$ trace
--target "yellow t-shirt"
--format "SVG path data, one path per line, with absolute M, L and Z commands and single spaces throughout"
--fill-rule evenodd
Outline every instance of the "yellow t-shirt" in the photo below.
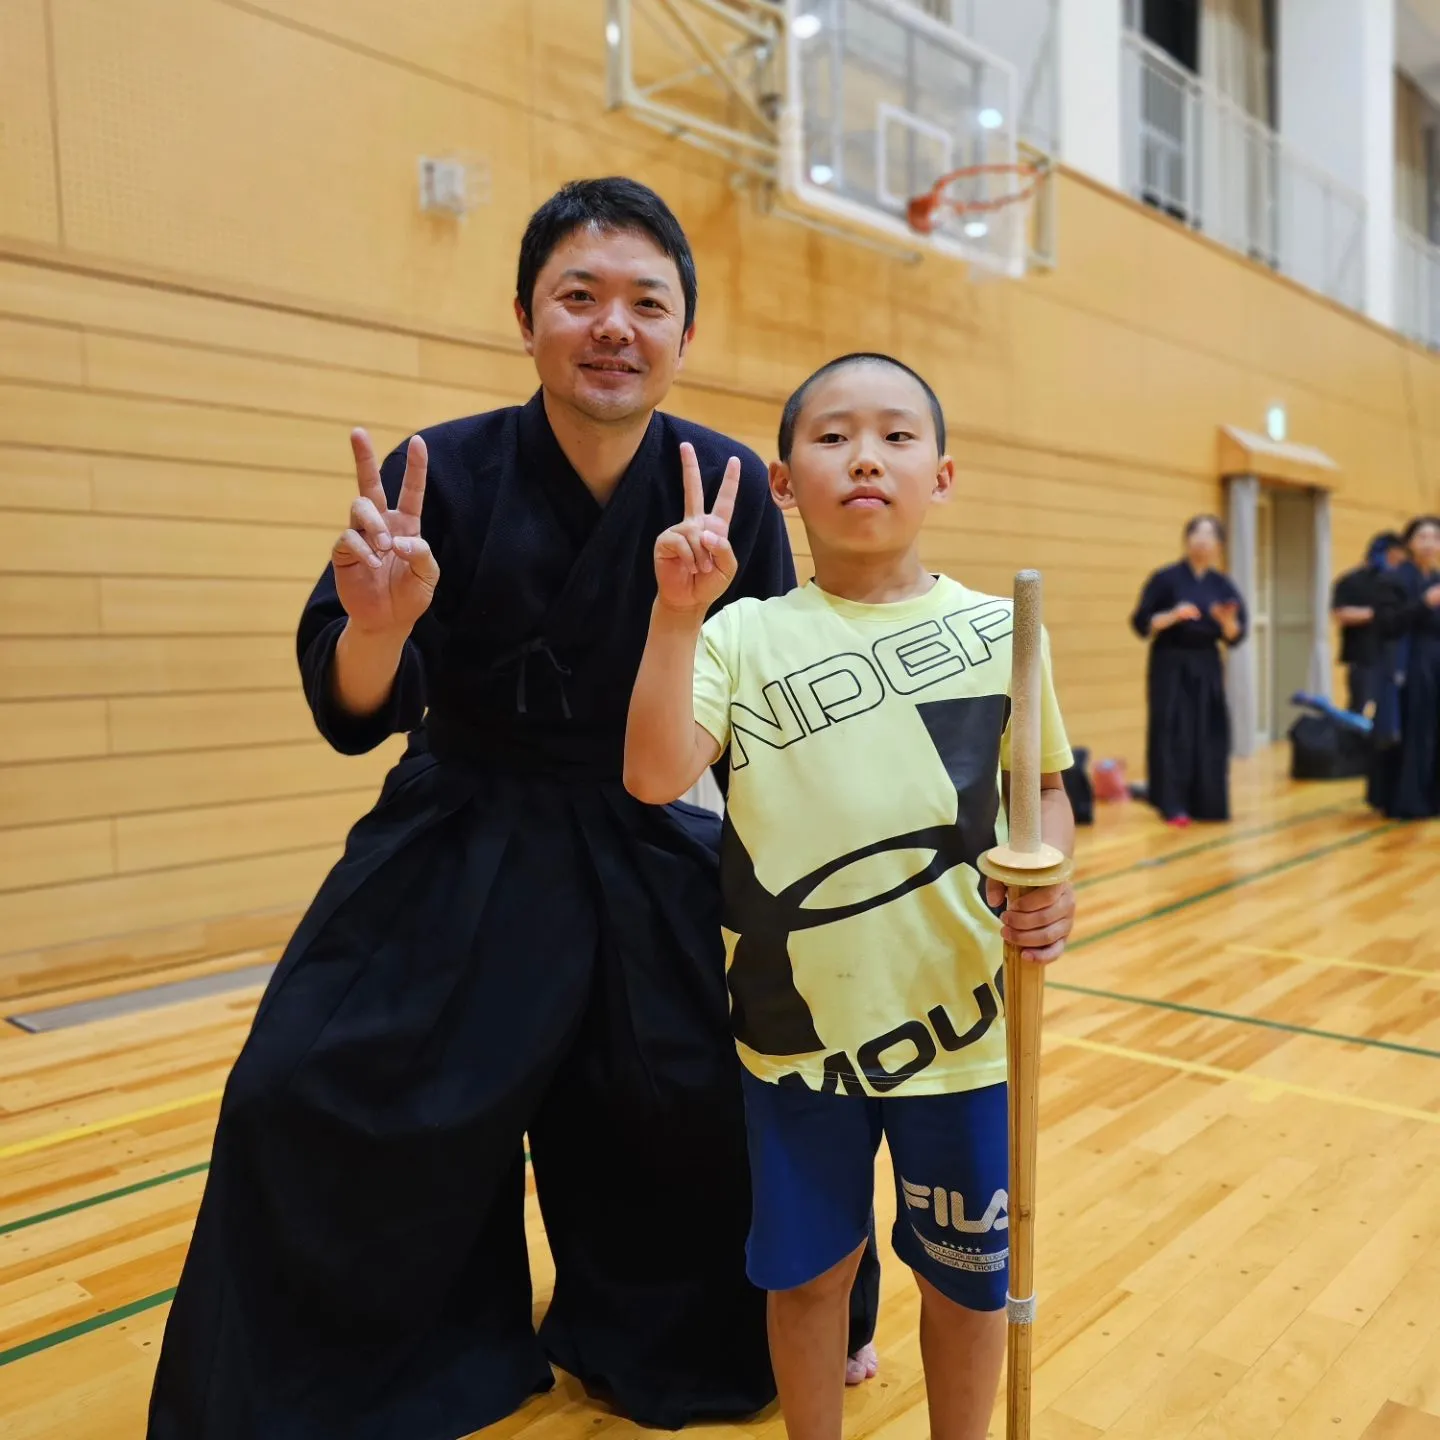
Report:
M 925 595 L 882 606 L 847 602 L 811 584 L 766 602 L 742 598 L 707 621 L 696 654 L 694 717 L 730 753 L 731 771 L 720 869 L 732 1023 L 742 1061 L 757 1077 L 774 1083 L 797 1076 L 812 1089 L 871 1095 L 948 1093 L 1000 1083 L 1007 1073 L 997 980 L 1004 956 L 999 923 L 985 904 L 977 857 L 1004 837 L 999 782 L 1007 758 L 1013 603 L 969 590 L 942 575 Z M 1046 636 L 1041 683 L 1042 771 L 1061 772 L 1073 762 L 1053 688 Z

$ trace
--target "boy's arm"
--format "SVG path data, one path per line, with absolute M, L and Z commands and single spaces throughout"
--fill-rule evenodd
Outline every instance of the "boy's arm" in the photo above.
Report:
M 1059 885 L 1021 890 L 1016 900 L 1008 903 L 1002 921 L 1004 941 L 1022 947 L 1022 959 L 1046 963 L 1060 958 L 1073 925 L 1076 905 L 1074 886 L 1068 881 Z M 1041 839 L 1068 856 L 1073 856 L 1075 832 L 1073 812 L 1059 772 L 1041 775 Z M 1007 888 L 991 878 L 987 882 L 987 900 L 993 907 L 1007 901 Z M 1003 773 L 1003 786 L 1008 807 L 1009 772 Z
M 658 601 L 653 608 L 647 641 L 631 699 L 625 744 L 624 785 L 635 798 L 647 804 L 668 804 L 687 792 L 720 754 L 719 744 L 694 718 L 694 661 L 705 613 L 701 610 L 673 611 Z

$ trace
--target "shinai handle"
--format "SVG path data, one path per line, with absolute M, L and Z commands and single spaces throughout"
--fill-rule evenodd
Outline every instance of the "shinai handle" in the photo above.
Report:
M 1010 1245 L 1007 1356 L 1006 1440 L 1029 1440 L 1031 1433 L 1035 1277 L 1033 1264 L 1037 1158 L 1040 1043 L 1043 1020 L 1044 970 L 1040 965 L 1023 961 L 1019 948 L 1007 944 L 1004 957 L 1005 1013 L 1007 1037 L 1010 1179 L 1008 1208 Z M 1030 568 L 1015 574 L 1012 648 L 1009 819 L 1009 847 L 1012 864 L 1030 856 L 1030 863 L 1043 868 L 1040 802 L 1041 736 L 1042 584 L 1039 572 Z M 1037 870 L 1031 883 L 1045 883 L 1043 871 Z M 1014 901 L 1021 891 L 1012 884 L 1009 897 Z
M 1040 964 L 1024 961 L 1018 948 L 1006 945 L 1004 963 L 1008 1075 L 1008 1103 L 1010 1171 L 1008 1199 L 1009 1233 L 1006 1440 L 1029 1440 L 1031 1432 L 1032 1349 L 1035 1305 L 1034 1238 L 1037 1158 L 1040 1045 L 1043 1021 L 1044 971 Z
M 1040 757 L 1041 575 L 1033 569 L 1019 571 L 1014 579 L 1009 786 L 1009 846 L 1021 854 L 1036 854 L 1041 846 L 1040 800 Z
M 1031 1431 L 1032 1341 L 1036 1302 L 1033 1265 L 1040 1055 L 1044 992 L 1044 966 L 1022 959 L 1021 950 L 1006 944 L 1003 979 L 1008 1068 L 1009 1156 L 1009 1293 L 1007 1299 L 1007 1440 L 1029 1440 Z M 1006 885 L 1013 905 L 1025 890 L 1061 883 L 1071 872 L 1070 860 L 1058 849 L 1043 842 L 1041 832 L 1041 577 L 1034 569 L 1018 572 L 1014 580 L 1009 765 L 1009 840 L 979 857 L 983 874 Z

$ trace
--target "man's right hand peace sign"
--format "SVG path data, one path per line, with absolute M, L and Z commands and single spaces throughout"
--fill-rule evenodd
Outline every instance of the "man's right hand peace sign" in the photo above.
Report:
M 654 552 L 659 604 L 676 612 L 699 612 L 702 616 L 724 592 L 736 574 L 737 562 L 728 537 L 741 471 L 739 458 L 729 459 L 713 510 L 707 515 L 698 460 L 689 442 L 680 445 L 685 505 L 684 520 L 659 535 Z
M 348 527 L 339 537 L 331 553 L 338 594 L 352 626 L 367 633 L 392 632 L 407 635 L 430 604 L 441 572 L 428 544 L 421 536 L 421 515 L 426 484 L 427 452 L 423 439 L 417 435 L 409 441 L 406 469 L 396 509 L 389 508 L 371 440 L 362 428 L 350 434 L 360 494 L 352 501 Z

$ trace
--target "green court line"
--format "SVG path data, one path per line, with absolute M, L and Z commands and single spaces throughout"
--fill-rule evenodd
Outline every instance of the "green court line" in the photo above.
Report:
M 1275 863 L 1127 920 L 1120 922 L 1092 935 L 1083 936 L 1067 945 L 1068 950 L 1079 950 L 1151 922 L 1174 914 L 1215 897 L 1258 882 L 1336 852 L 1362 844 L 1402 828 L 1402 822 L 1390 822 Z
M 0 1352 L 0 1368 L 129 1318 L 169 1302 L 176 1293 L 176 1287 L 167 1289 Z M 209 1170 L 209 1162 L 204 1162 L 44 1212 L 20 1219 L 0 1228 L 2 1235 Z M 525 1159 L 528 1164 L 531 1158 L 527 1151 Z
M 1282 820 L 1240 831 L 1230 832 L 1223 836 L 1161 855 L 1144 859 L 1114 870 L 1084 878 L 1076 882 L 1075 889 L 1079 890 L 1141 871 L 1160 868 L 1195 855 L 1227 847 L 1243 840 L 1273 834 L 1317 818 L 1352 812 L 1356 806 L 1332 805 L 1309 811 Z
M 113 1190 L 85 1198 L 57 1208 L 24 1217 L 0 1225 L 0 1237 L 47 1221 L 82 1211 L 89 1208 L 201 1173 L 209 1169 L 208 1161 L 172 1172 L 168 1172 Z
M 2 1236 L 140 1192 L 208 1171 L 210 1162 L 202 1162 L 171 1172 L 166 1172 L 142 1181 L 110 1191 L 101 1193 L 66 1205 L 23 1217 L 0 1225 L 0 1236 Z M 530 1163 L 531 1156 L 526 1151 L 525 1162 Z
M 1205 1018 L 1217 1019 L 1261 1028 L 1440 1060 L 1440 1050 L 1410 1045 L 1368 1037 L 1319 1029 L 1266 1018 L 1213 1009 L 1172 1001 L 1117 992 L 1067 982 L 1047 981 L 1047 988 Z
M 170 1288 L 84 1320 L 0 1352 L 0 1368 L 98 1330 L 120 1322 L 169 1302 L 176 1293 L 175 1288 Z

